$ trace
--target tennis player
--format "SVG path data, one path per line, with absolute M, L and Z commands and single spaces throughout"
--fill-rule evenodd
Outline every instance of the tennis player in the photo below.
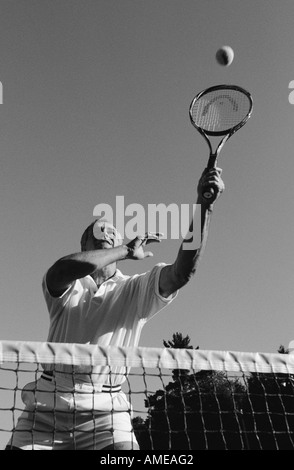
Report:
M 157 264 L 147 273 L 130 276 L 123 274 L 117 267 L 117 263 L 126 260 L 142 260 L 153 255 L 144 248 L 151 243 L 160 241 L 160 234 L 148 233 L 125 244 L 115 227 L 103 220 L 95 220 L 85 231 L 81 239 L 81 251 L 61 258 L 48 270 L 43 279 L 43 290 L 50 317 L 48 342 L 93 344 L 103 347 L 107 346 L 134 347 L 138 345 L 142 328 L 154 315 L 167 306 L 175 297 L 179 289 L 185 286 L 195 272 L 206 242 L 210 217 L 216 200 L 224 189 L 220 169 L 204 170 L 198 184 L 198 202 L 202 209 L 202 241 L 199 248 L 188 250 L 181 245 L 174 264 Z M 121 387 L 126 375 L 125 370 L 110 374 L 108 367 L 75 367 L 73 375 L 71 366 L 50 366 L 46 365 L 41 377 L 35 382 L 27 384 L 22 391 L 22 399 L 26 407 L 21 415 L 6 450 L 135 450 L 139 449 L 132 427 L 132 407 Z M 213 198 L 208 202 L 202 198 L 203 189 L 209 185 L 214 189 Z

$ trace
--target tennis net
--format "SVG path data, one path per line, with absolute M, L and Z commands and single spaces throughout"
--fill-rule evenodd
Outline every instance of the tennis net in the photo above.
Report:
M 106 388 L 112 398 L 120 385 L 131 406 L 129 410 L 134 433 L 142 450 L 203 450 L 236 450 L 274 450 L 294 449 L 294 354 L 274 354 L 163 348 L 134 348 L 100 347 L 92 345 L 8 341 L 0 341 L 0 448 L 4 449 L 8 440 L 18 432 L 16 426 L 19 417 L 25 408 L 23 390 L 31 394 L 31 434 L 33 442 L 37 425 L 36 413 L 46 413 L 53 417 L 51 423 L 58 425 L 58 413 L 62 412 L 57 398 L 58 386 L 51 388 L 51 398 L 48 403 L 48 389 L 45 401 L 44 390 L 40 386 L 40 377 L 50 379 L 61 375 L 71 379 L 72 385 L 71 391 L 73 398 L 79 385 L 85 382 L 93 387 L 93 395 Z M 77 414 L 86 411 L 76 406 L 63 412 L 74 417 L 70 431 L 74 435 Z M 52 429 L 52 441 L 56 437 L 60 430 Z M 97 417 L 97 405 L 93 410 L 93 422 Z M 99 432 L 93 425 L 91 433 Z M 109 409 L 110 414 L 116 410 Z

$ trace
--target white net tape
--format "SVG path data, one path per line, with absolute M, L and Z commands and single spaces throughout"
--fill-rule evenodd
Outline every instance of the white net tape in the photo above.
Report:
M 174 369 L 213 370 L 233 372 L 248 372 L 294 374 L 294 354 L 259 353 L 203 350 L 138 347 L 134 348 L 102 347 L 92 345 L 59 343 L 8 341 L 0 341 L 0 363 L 19 363 L 60 364 L 82 366 L 106 366 L 129 367 L 161 368 Z

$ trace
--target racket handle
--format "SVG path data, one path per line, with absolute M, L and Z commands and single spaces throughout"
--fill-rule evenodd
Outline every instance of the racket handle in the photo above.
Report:
M 207 199 L 207 200 L 211 199 L 214 195 L 214 189 L 212 188 L 206 188 L 208 189 L 204 190 L 202 194 L 203 198 Z
M 207 166 L 207 170 L 209 170 L 213 168 L 216 168 L 217 162 L 218 152 L 214 153 L 211 153 Z M 207 187 L 203 192 L 202 194 L 203 198 L 208 200 L 212 198 L 214 196 L 215 192 L 213 188 L 211 187 Z

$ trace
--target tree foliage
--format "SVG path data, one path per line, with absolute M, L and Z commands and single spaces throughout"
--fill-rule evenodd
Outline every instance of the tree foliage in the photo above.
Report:
M 181 333 L 177 332 L 173 334 L 172 339 L 167 341 L 163 340 L 164 347 L 168 348 L 183 349 L 194 349 L 192 345 L 190 345 L 190 341 L 191 341 L 190 337 L 187 335 L 184 337 Z M 195 348 L 195 349 L 199 349 L 199 346 Z

